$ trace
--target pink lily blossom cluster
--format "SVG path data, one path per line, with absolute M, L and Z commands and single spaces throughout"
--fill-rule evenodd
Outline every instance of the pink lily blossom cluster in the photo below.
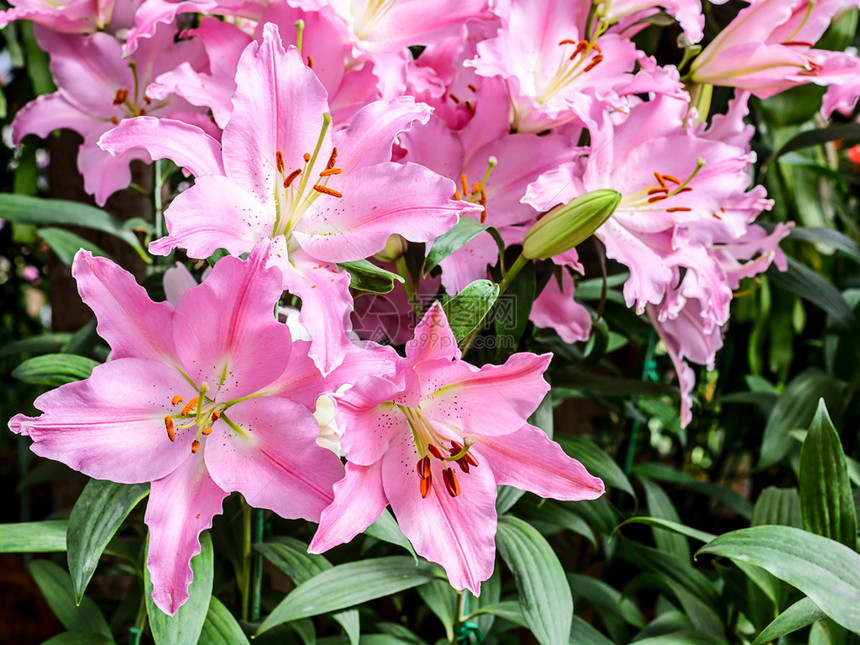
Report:
M 405 355 L 355 333 L 352 316 L 361 306 L 344 263 L 376 262 L 392 247 L 432 242 L 467 218 L 494 229 L 506 246 L 517 246 L 546 212 L 592 190 L 610 189 L 621 195 L 614 213 L 595 233 L 607 256 L 628 268 L 625 302 L 652 321 L 674 362 L 682 392 L 682 423 L 689 423 L 695 375 L 689 363 L 713 366 L 739 281 L 785 262 L 778 245 L 792 225 L 766 230 L 754 222 L 771 204 L 763 187 L 750 185 L 752 126 L 744 124 L 750 94 L 765 97 L 808 81 L 828 86 L 824 112 L 850 107 L 860 93 L 857 57 L 814 48 L 831 18 L 856 0 L 756 0 L 702 50 L 684 75 L 639 51 L 631 38 L 661 9 L 676 18 L 690 44 L 701 40 L 704 21 L 699 0 L 65 0 L 14 0 L 0 23 L 29 18 L 49 59 L 57 90 L 21 108 L 13 124 L 14 140 L 67 127 L 83 135 L 77 165 L 98 205 L 130 182 L 129 161 L 169 159 L 193 178 L 193 185 L 176 196 L 164 213 L 168 234 L 149 245 L 151 254 L 206 259 L 222 248 L 228 252 L 199 285 L 173 277 L 171 302 L 152 302 L 131 275 L 108 260 L 79 251 L 73 269 L 81 297 L 94 311 L 113 354 L 87 380 L 65 385 L 36 399 L 41 417 L 15 416 L 9 428 L 33 439 L 32 450 L 94 477 L 124 483 L 153 482 L 145 518 L 150 531 L 148 558 L 156 605 L 171 615 L 187 600 L 191 558 L 227 494 L 239 491 L 251 505 L 320 524 L 310 550 L 322 552 L 363 532 L 389 504 L 417 553 L 443 566 L 453 587 L 478 591 L 493 569 L 497 484 L 563 500 L 595 499 L 604 485 L 527 420 L 547 394 L 550 356 L 518 352 L 500 366 L 467 363 L 440 304 L 431 305 L 411 335 L 403 332 L 413 304 L 402 293 L 388 340 L 406 346 Z M 531 305 L 530 320 L 571 343 L 588 339 L 593 315 L 574 299 L 575 275 L 586 271 L 573 247 L 550 258 L 558 271 Z M 453 296 L 498 265 L 500 251 L 491 231 L 482 231 L 441 261 L 441 277 L 428 276 L 426 288 Z M 317 399 L 332 398 L 342 458 L 318 444 Z M 700 98 L 707 84 L 738 88 L 727 112 L 709 120 Z M 297 320 L 285 325 L 274 314 L 285 290 L 302 301 Z

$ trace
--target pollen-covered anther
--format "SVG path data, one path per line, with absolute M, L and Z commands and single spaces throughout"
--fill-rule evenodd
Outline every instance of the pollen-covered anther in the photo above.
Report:
M 687 207 L 674 207 L 666 209 L 666 212 L 670 213 L 679 212 L 688 212 L 692 210 L 691 208 Z
M 321 185 L 315 184 L 313 187 L 314 190 L 322 194 L 323 194 L 338 198 L 342 198 L 343 194 L 337 191 Z
M 420 478 L 420 491 L 422 498 L 426 498 L 429 493 L 431 486 L 432 481 L 432 477 L 430 473 L 428 473 L 427 478 Z
M 311 69 L 313 69 L 313 60 L 311 56 L 312 55 L 307 55 L 307 66 Z
M 129 94 L 128 90 L 122 89 L 118 89 L 116 92 L 115 97 L 113 101 L 113 105 L 120 105 L 126 102 L 128 98 L 128 94 Z
M 307 162 L 309 161 L 311 157 L 310 153 L 304 153 L 303 155 L 303 159 L 306 163 Z
M 300 169 L 295 169 L 286 177 L 283 183 L 284 188 L 289 188 L 294 180 L 301 174 L 302 170 Z
M 464 172 L 460 177 L 463 193 L 464 197 L 465 196 L 469 195 L 468 184 L 467 176 Z
M 282 151 L 278 150 L 276 153 L 276 163 L 277 171 L 281 174 L 283 174 L 285 169 L 283 156 Z
M 455 474 L 450 468 L 445 468 L 443 471 L 443 479 L 446 488 L 450 496 L 453 497 L 459 496 L 461 492 L 459 483 Z
M 333 148 L 329 158 L 327 162 L 325 170 L 329 170 L 334 169 L 337 161 L 338 153 L 337 146 L 333 147 Z
M 183 402 L 183 397 L 179 395 L 174 395 L 171 400 L 171 404 L 175 406 L 176 405 Z
M 193 397 L 183 408 L 181 412 L 182 416 L 187 416 L 197 405 L 199 401 L 199 397 Z
M 118 118 L 116 116 L 112 116 L 111 118 L 111 122 L 115 125 L 117 125 L 119 122 Z
M 592 60 L 583 70 L 583 73 L 588 72 L 595 68 L 599 64 L 603 61 L 603 55 L 597 54 Z
M 175 441 L 175 434 L 173 421 L 170 416 L 165 416 L 164 420 L 167 433 L 168 437 L 172 443 Z
M 341 174 L 343 169 L 337 168 L 327 168 L 319 173 L 319 177 L 326 177 Z
M 206 435 L 207 435 L 211 434 L 213 430 L 213 426 L 206 426 L 201 430 L 201 434 Z
M 653 203 L 667 199 L 668 195 L 664 194 L 660 194 L 662 195 L 656 195 L 652 197 L 647 200 L 649 204 Z
M 200 445 L 200 444 L 199 440 L 195 439 L 192 443 L 191 447 L 191 451 L 194 455 L 198 452 Z
M 648 196 L 660 193 L 667 193 L 668 191 L 668 187 L 656 187 L 651 189 L 650 188 L 647 192 Z
M 219 419 L 221 415 L 221 412 L 217 410 L 213 410 L 211 414 L 211 418 L 213 423 Z
M 785 46 L 801 46 L 810 47 L 810 48 L 814 47 L 814 43 L 806 41 L 784 41 L 779 44 Z

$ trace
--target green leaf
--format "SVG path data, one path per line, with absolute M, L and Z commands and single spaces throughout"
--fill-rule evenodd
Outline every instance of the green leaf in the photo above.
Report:
M 645 490 L 646 502 L 650 515 L 654 518 L 666 520 L 681 525 L 681 519 L 665 492 L 656 484 L 646 477 L 639 477 Z M 665 553 L 673 555 L 683 561 L 689 561 L 690 557 L 689 545 L 683 535 L 676 532 L 666 532 L 655 527 L 653 531 L 654 540 L 658 548 Z
M 852 311 L 842 294 L 830 281 L 815 271 L 789 257 L 787 271 L 780 271 L 775 265 L 769 268 L 766 274 L 771 281 L 781 287 L 805 299 L 827 313 L 845 330 L 852 331 L 857 324 Z
M 604 582 L 590 576 L 568 573 L 567 575 L 574 599 L 578 608 L 581 600 L 586 607 L 593 607 L 603 614 L 609 614 L 613 617 L 619 617 L 634 627 L 643 628 L 646 624 L 646 620 L 637 607 L 633 599 L 624 596 L 619 592 Z
M 55 520 L 53 521 L 29 522 L 10 524 L 0 524 L 0 553 L 26 553 L 49 552 L 61 552 L 66 550 L 66 536 L 67 520 Z
M 439 618 L 443 625 L 449 642 L 454 642 L 454 625 L 456 618 L 458 595 L 448 582 L 443 580 L 434 580 L 417 588 L 418 594 L 431 611 Z
M 756 502 L 751 522 L 751 526 L 768 525 L 782 525 L 802 528 L 802 523 L 799 497 L 796 488 L 782 489 L 768 486 L 760 495 Z
M 841 384 L 830 375 L 813 367 L 802 372 L 790 382 L 776 404 L 765 426 L 760 455 L 757 469 L 761 470 L 775 464 L 790 453 L 794 444 L 789 435 L 790 430 L 809 427 L 817 407 L 819 399 L 824 398 L 832 403 L 841 391 Z
M 829 417 L 824 401 L 820 399 L 817 411 L 802 446 L 798 474 L 800 505 L 805 530 L 836 540 L 856 551 L 858 546 L 857 535 L 857 522 L 851 485 L 848 476 L 846 460 L 839 436 Z
M 523 611 L 520 603 L 515 601 L 504 601 L 482 607 L 471 614 L 469 618 L 484 614 L 489 614 L 503 618 L 511 622 L 524 627 L 529 627 L 523 614 Z
M 614 645 L 614 643 L 581 618 L 574 615 L 569 640 L 570 645 Z
M 277 567 L 283 571 L 298 585 L 310 580 L 323 571 L 329 570 L 334 566 L 322 555 L 308 553 L 306 544 L 294 538 L 283 536 L 274 539 L 262 544 L 255 544 L 253 548 L 259 552 Z M 357 640 L 360 629 L 358 610 L 353 609 L 333 613 L 333 618 L 341 624 L 353 643 Z M 393 516 L 389 516 L 393 522 Z
M 457 224 L 450 230 L 436 238 L 424 263 L 423 276 L 425 277 L 445 259 L 490 227 L 479 222 L 469 217 L 461 217 Z
M 821 129 L 809 130 L 802 132 L 795 136 L 783 145 L 773 157 L 776 158 L 788 152 L 812 146 L 820 145 L 832 141 L 846 139 L 850 140 L 855 139 L 860 139 L 860 124 L 844 124 Z
M 459 342 L 480 325 L 496 301 L 499 294 L 499 286 L 488 280 L 476 280 L 467 286 L 453 298 L 444 303 L 443 307 L 455 338 Z
M 703 482 L 666 464 L 655 462 L 638 464 L 633 469 L 633 474 L 640 476 L 645 476 L 658 481 L 676 484 L 720 501 L 728 507 L 743 517 L 749 519 L 753 512 L 753 506 L 749 501 L 727 487 L 711 482 Z
M 697 555 L 708 554 L 719 555 L 759 566 L 778 578 L 796 587 L 808 596 L 831 618 L 851 631 L 860 632 L 860 555 L 838 542 L 797 529 L 783 526 L 759 526 L 726 533 L 701 548 Z
M 596 374 L 571 368 L 553 371 L 552 374 L 554 387 L 565 387 L 575 389 L 589 394 L 610 396 L 661 395 L 667 394 L 678 396 L 678 389 L 658 383 Z
M 98 362 L 86 357 L 73 354 L 61 354 L 57 353 L 39 356 L 26 360 L 17 366 L 12 372 L 12 376 L 27 383 L 46 385 L 54 387 L 88 378 Z
M 193 579 L 188 589 L 190 596 L 174 615 L 170 616 L 161 611 L 154 603 L 152 599 L 153 588 L 149 573 L 149 569 L 145 567 L 145 599 L 151 632 L 156 645 L 194 645 L 198 643 L 209 608 L 214 576 L 214 556 L 211 538 L 208 531 L 204 531 L 200 536 L 201 552 L 192 558 L 191 563 Z
M 131 511 L 149 492 L 149 484 L 126 485 L 107 481 L 91 479 L 85 487 L 74 506 L 69 518 L 67 534 L 68 556 L 69 569 L 78 602 L 82 598 L 87 585 L 93 574 L 104 550 L 122 523 Z
M 237 621 L 230 612 L 217 597 L 212 596 L 200 636 L 199 645 L 249 645 L 248 640 Z
M 669 531 L 673 533 L 701 541 L 707 543 L 714 539 L 716 536 L 712 534 L 692 528 L 678 522 L 654 517 L 638 516 L 630 518 L 618 525 L 618 529 L 628 524 L 644 524 Z
M 583 536 L 596 547 L 597 543 L 592 529 L 588 522 L 574 510 L 579 508 L 579 502 L 561 502 L 533 497 L 528 497 L 518 507 L 517 515 L 522 519 L 526 520 L 540 532 L 545 535 L 564 530 L 570 531 Z M 506 490 L 512 490 L 507 487 L 500 487 Z
M 62 568 L 47 560 L 35 560 L 29 564 L 29 569 L 47 602 L 53 612 L 66 629 L 73 632 L 93 632 L 103 635 L 112 641 L 112 635 L 108 624 L 96 605 L 90 598 L 85 597 L 79 606 L 75 601 L 73 589 L 70 577 Z
M 860 246 L 849 237 L 843 233 L 835 229 L 824 227 L 795 227 L 790 234 L 790 238 L 829 246 L 844 253 L 849 258 L 856 262 L 860 262 Z
M 92 632 L 74 631 L 67 631 L 51 638 L 41 645 L 110 645 L 114 643 L 113 639 L 101 634 Z
M 404 536 L 400 528 L 390 510 L 386 508 L 374 522 L 365 531 L 366 534 L 380 540 L 400 546 L 407 550 L 417 562 L 417 557 L 411 544 L 408 539 Z
M 824 612 L 808 597 L 800 600 L 784 611 L 776 618 L 757 636 L 751 645 L 764 645 L 796 631 L 824 617 Z
M 59 351 L 72 338 L 72 334 L 68 333 L 44 334 L 8 343 L 0 348 L 0 357 L 20 355 L 23 354 L 43 354 Z
M 497 544 L 503 559 L 516 578 L 519 590 L 519 602 L 528 626 L 538 641 L 544 645 L 551 645 L 567 642 L 570 633 L 573 608 L 572 595 L 561 564 L 547 541 L 528 523 L 509 515 L 500 517 L 498 525 Z
M 559 435 L 555 439 L 569 456 L 581 462 L 591 474 L 601 478 L 608 487 L 617 488 L 635 497 L 631 483 L 618 464 L 589 437 L 572 435 Z
M 726 641 L 721 638 L 697 631 L 691 630 L 682 630 L 684 631 L 675 632 L 634 641 L 635 645 L 725 645 Z
M 110 257 L 96 245 L 70 231 L 64 229 L 52 227 L 46 227 L 38 229 L 39 235 L 55 253 L 64 264 L 71 266 L 73 260 L 75 255 L 80 248 L 89 251 L 94 255 L 105 257 Z
M 86 204 L 72 201 L 39 198 L 16 194 L 0 194 L 0 210 L 3 214 L 3 219 L 17 223 L 40 225 L 44 224 L 86 227 L 108 233 L 124 241 L 137 251 L 140 256 L 148 262 L 149 258 L 133 232 L 125 228 L 120 222 L 103 210 Z
M 378 267 L 366 259 L 357 261 L 338 263 L 337 267 L 350 273 L 350 286 L 354 289 L 378 293 L 389 293 L 393 289 L 395 279 L 403 284 L 404 280 L 401 276 Z
M 420 561 L 417 566 L 410 556 L 392 556 L 342 564 L 323 571 L 312 578 L 298 585 L 272 612 L 263 622 L 259 629 L 258 634 L 282 623 L 306 617 L 335 611 L 424 584 L 437 577 L 435 566 Z

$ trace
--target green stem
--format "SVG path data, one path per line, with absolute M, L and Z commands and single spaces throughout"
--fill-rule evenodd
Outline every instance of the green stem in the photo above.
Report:
M 529 260 L 522 254 L 521 254 L 507 272 L 500 285 L 499 295 L 502 295 L 509 287 L 520 271 L 525 267 Z
M 500 287 L 498 297 L 505 293 L 521 270 L 522 270 L 530 260 L 521 253 L 514 263 L 507 272 L 499 286 Z M 464 356 L 483 326 L 479 325 L 461 342 L 461 351 Z
M 249 617 L 250 583 L 251 577 L 252 555 L 252 508 L 248 505 L 246 500 L 243 510 L 243 564 L 241 573 L 240 586 L 242 602 L 242 621 L 248 621 Z
M 262 555 L 259 553 L 254 553 L 254 568 L 253 572 L 254 576 L 252 590 L 252 601 L 251 620 L 255 622 L 260 620 L 261 612 L 262 576 Z M 253 543 L 257 544 L 263 542 L 264 522 L 264 510 L 260 509 L 254 509 Z
M 145 595 L 141 597 L 139 609 L 136 617 L 135 624 L 130 630 L 129 645 L 138 645 L 140 641 L 140 638 L 144 628 L 147 614 L 145 599 Z
M 401 256 L 394 262 L 398 273 L 404 280 L 403 286 L 409 301 L 414 311 L 420 320 L 424 316 L 419 303 L 417 298 L 410 273 L 406 264 L 405 256 Z

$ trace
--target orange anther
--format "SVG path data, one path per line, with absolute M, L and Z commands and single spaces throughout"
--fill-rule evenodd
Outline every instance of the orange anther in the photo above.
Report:
M 460 486 L 456 476 L 450 468 L 445 468 L 443 471 L 443 480 L 450 496 L 455 497 L 461 494 Z
M 442 459 L 445 457 L 439 447 L 434 444 L 430 443 L 427 447 L 429 452 L 437 459 Z
M 647 191 L 647 195 L 651 195 L 663 192 L 668 192 L 668 187 L 656 187 Z
M 449 93 L 449 98 L 454 102 L 458 104 L 460 103 L 460 99 L 455 95 L 451 93 Z
M 303 155 L 303 159 L 306 163 L 307 162 L 310 160 L 310 154 L 308 153 L 304 153 Z
M 111 122 L 115 125 L 117 125 L 119 122 L 118 118 L 116 116 L 112 116 L 111 118 Z
M 428 477 L 420 479 L 420 491 L 422 498 L 426 498 L 429 493 L 431 485 L 432 480 L 432 476 L 428 472 Z
M 418 461 L 417 468 L 417 472 L 420 478 L 425 479 L 430 475 L 430 458 L 426 456 Z
M 171 400 L 171 404 L 175 406 L 183 401 L 183 397 L 179 395 L 174 395 Z
M 337 175 L 342 173 L 342 169 L 338 168 L 328 168 L 320 172 L 320 177 L 325 177 L 330 176 Z
M 165 416 L 165 425 L 167 432 L 169 438 L 171 442 L 175 442 L 175 436 L 174 425 L 171 416 Z
M 692 210 L 691 208 L 687 207 L 674 207 L 666 209 L 666 212 L 670 213 L 677 212 L 688 212 Z
M 207 426 L 203 428 L 201 432 L 203 435 L 207 435 L 211 434 L 213 430 L 212 426 Z
M 583 70 L 583 72 L 588 72 L 595 68 L 598 64 L 602 62 L 603 56 L 599 54 L 593 58 L 591 62 Z
M 279 173 L 283 174 L 285 168 L 283 156 L 282 151 L 278 150 L 276 153 L 276 166 Z
M 199 401 L 199 397 L 194 397 L 182 408 L 181 414 L 184 416 L 188 415 L 191 410 L 196 407 Z
M 199 440 L 195 439 L 192 443 L 191 450 L 193 454 L 195 454 L 199 451 L 200 444 Z
M 472 84 L 468 84 L 467 86 L 472 92 L 476 92 L 477 90 L 476 86 Z
M 313 189 L 320 193 L 332 196 L 337 198 L 341 198 L 344 196 L 339 192 L 321 185 L 314 185 Z
M 332 150 L 332 151 L 326 165 L 326 170 L 330 170 L 334 168 L 337 160 L 338 155 L 338 151 L 336 145 Z
M 669 181 L 677 185 L 680 185 L 681 181 L 675 177 L 671 175 L 666 174 L 662 174 L 663 178 L 667 181 Z
M 310 54 L 307 57 L 307 64 L 310 69 L 313 69 L 313 60 Z
M 284 188 L 289 188 L 292 183 L 301 173 L 301 169 L 295 169 L 286 177 L 283 183 Z
M 648 203 L 653 203 L 664 200 L 669 196 L 666 195 L 657 195 L 648 199 Z
M 465 196 L 469 194 L 467 177 L 465 173 L 464 173 L 460 176 L 463 194 Z
M 213 422 L 217 421 L 220 417 L 221 416 L 221 412 L 217 410 L 215 410 L 211 413 L 211 417 Z

